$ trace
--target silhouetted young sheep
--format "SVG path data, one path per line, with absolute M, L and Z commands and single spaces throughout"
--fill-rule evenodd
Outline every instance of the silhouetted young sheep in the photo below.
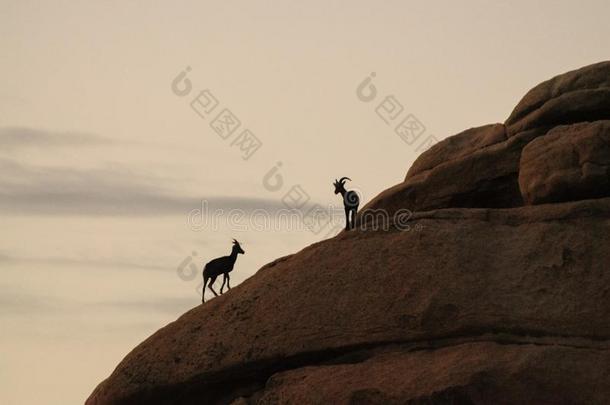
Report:
M 212 286 L 218 276 L 222 274 L 223 276 L 223 282 L 220 291 L 221 295 L 226 281 L 229 291 L 230 289 L 230 280 L 229 273 L 233 270 L 238 254 L 245 254 L 244 250 L 240 246 L 239 242 L 233 239 L 233 247 L 230 255 L 214 259 L 209 262 L 204 266 L 203 273 L 203 280 L 204 282 L 202 292 L 202 303 L 205 302 L 205 290 L 209 280 L 209 284 L 208 288 L 213 292 L 215 296 L 218 296 Z

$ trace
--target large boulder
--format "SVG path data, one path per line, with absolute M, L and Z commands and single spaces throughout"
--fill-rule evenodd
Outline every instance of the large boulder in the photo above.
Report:
M 451 136 L 439 142 L 426 151 L 422 153 L 409 169 L 405 181 L 421 173 L 435 168 L 445 163 L 454 161 L 468 156 L 487 147 L 503 142 L 507 139 L 505 127 L 503 124 L 490 124 L 479 127 L 471 128 L 453 136 Z
M 529 91 L 517 105 L 505 123 L 508 135 L 512 136 L 518 133 L 529 129 L 596 120 L 610 119 L 610 61 L 605 61 L 562 74 L 540 84 Z
M 421 211 L 444 208 L 506 208 L 524 205 L 519 179 L 521 153 L 524 147 L 556 126 L 592 120 L 610 119 L 610 62 L 605 61 L 560 75 L 537 86 L 528 92 L 515 108 L 505 124 L 492 124 L 470 129 L 445 139 L 420 155 L 409 170 L 404 181 L 384 191 L 360 211 L 359 222 L 366 222 L 367 213 L 384 209 L 391 215 L 402 207 L 414 211 Z M 588 198 L 589 193 L 582 196 L 573 193 L 570 199 Z
M 533 206 L 511 209 L 449 209 L 415 214 L 421 231 L 348 231 L 262 268 L 257 274 L 226 294 L 194 308 L 135 348 L 89 398 L 87 404 L 227 403 L 239 397 L 268 399 L 278 388 L 273 377 L 290 370 L 300 370 L 301 375 L 320 375 L 316 370 L 330 363 L 360 363 L 363 350 L 385 350 L 397 344 L 402 345 L 401 355 L 385 368 L 408 369 L 426 357 L 418 351 L 450 346 L 450 354 L 439 351 L 430 356 L 431 361 L 446 364 L 443 370 L 428 365 L 408 379 L 395 379 L 402 387 L 372 379 L 370 387 L 378 398 L 390 398 L 403 402 L 470 381 L 479 387 L 459 391 L 471 403 L 490 403 L 476 398 L 496 398 L 500 403 L 505 393 L 531 390 L 532 398 L 556 398 L 565 394 L 576 403 L 601 403 L 586 399 L 610 398 L 610 364 L 590 361 L 591 351 L 606 360 L 610 352 L 606 342 L 610 339 L 610 272 L 606 271 L 610 256 L 610 198 L 544 206 Z M 485 357 L 464 343 L 499 342 L 503 344 Z M 321 395 L 331 395 L 342 382 L 316 377 Z M 438 389 L 412 386 L 419 376 L 439 382 Z M 582 387 L 570 377 L 577 374 L 598 376 Z M 485 394 L 480 394 L 482 373 L 492 380 Z M 548 350 L 518 350 L 531 344 Z M 538 361 L 550 370 L 531 369 Z M 453 355 L 467 363 L 450 362 Z M 476 367 L 467 366 L 471 361 L 481 364 Z M 573 366 L 574 372 L 559 372 Z M 574 350 L 549 350 L 564 347 Z M 583 394 L 579 402 L 576 392 Z
M 409 404 L 413 405 L 480 404 L 601 404 L 607 402 L 607 391 L 597 389 L 607 383 L 610 370 L 610 352 L 561 345 L 503 344 L 500 339 L 499 343 L 488 341 L 451 344 L 426 350 L 414 350 L 412 346 L 397 346 L 372 353 L 363 353 L 357 361 L 346 359 L 327 364 L 279 372 L 269 379 L 262 394 L 255 401 L 266 404 L 369 404 L 373 403 L 387 405 Z
M 195 308 L 151 336 L 126 356 L 109 378 L 99 385 L 87 401 L 87 405 L 151 404 L 360 403 L 397 404 L 607 404 L 610 397 L 610 264 L 609 121 L 579 122 L 608 115 L 609 61 L 565 74 L 535 87 L 519 104 L 507 122 L 471 129 L 445 140 L 420 156 L 402 182 L 376 196 L 358 217 L 360 227 L 271 262 L 236 288 Z M 407 227 L 397 221 L 374 227 L 378 217 L 365 215 L 377 209 L 392 214 L 404 209 L 415 211 Z
M 598 121 L 591 123 L 585 123 L 556 127 L 547 134 L 532 141 L 523 149 L 520 166 L 519 177 L 519 182 L 524 200 L 530 204 L 535 204 L 583 199 L 610 196 L 610 121 Z
M 397 210 L 406 208 L 412 211 L 423 211 L 442 208 L 502 208 L 523 206 L 523 202 L 519 188 L 518 179 L 519 163 L 523 147 L 533 139 L 545 133 L 544 128 L 527 131 L 507 140 L 503 125 L 495 124 L 469 130 L 440 142 L 418 158 L 407 175 L 405 181 L 385 190 L 367 204 L 361 211 L 359 220 L 366 220 L 367 213 L 382 209 L 393 215 Z

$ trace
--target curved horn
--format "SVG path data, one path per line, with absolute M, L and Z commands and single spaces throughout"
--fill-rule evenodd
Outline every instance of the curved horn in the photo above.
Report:
M 233 243 L 236 244 L 240 243 L 235 239 L 233 239 Z
M 338 181 L 342 184 L 346 183 L 345 182 L 345 180 L 347 180 L 351 181 L 351 179 L 347 177 L 343 177 Z

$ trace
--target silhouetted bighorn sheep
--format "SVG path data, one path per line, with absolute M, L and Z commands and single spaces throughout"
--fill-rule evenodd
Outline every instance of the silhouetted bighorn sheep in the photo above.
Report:
M 335 180 L 334 184 L 335 188 L 335 194 L 342 194 L 346 218 L 346 230 L 352 229 L 355 225 L 356 214 L 358 209 L 359 203 L 359 198 L 358 194 L 354 191 L 347 191 L 345 188 L 345 180 L 352 180 L 347 177 L 343 177 L 339 180 Z
M 210 282 L 208 288 L 213 292 L 215 296 L 218 296 L 212 286 L 218 276 L 222 274 L 223 276 L 223 282 L 220 291 L 221 295 L 226 281 L 229 291 L 230 289 L 230 279 L 229 274 L 233 269 L 238 254 L 245 254 L 244 250 L 240 246 L 239 242 L 233 239 L 233 243 L 232 250 L 230 255 L 214 259 L 209 262 L 204 266 L 203 273 L 203 280 L 204 282 L 202 292 L 202 302 L 205 302 L 204 295 L 205 297 L 205 289 L 209 279 Z

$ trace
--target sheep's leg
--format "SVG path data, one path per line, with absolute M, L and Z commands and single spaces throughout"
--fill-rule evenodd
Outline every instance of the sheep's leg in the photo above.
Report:
M 227 273 L 223 274 L 223 281 L 221 287 L 220 292 L 221 296 L 223 294 L 223 290 L 225 285 L 227 276 L 226 274 Z
M 348 230 L 350 229 L 350 220 L 349 209 L 346 208 L 345 210 L 346 220 L 346 225 L 345 229 Z
M 355 214 L 354 210 L 351 208 L 346 212 L 347 216 L 347 220 L 346 218 L 347 224 L 346 230 L 347 229 L 353 229 L 354 227 L 355 217 L 354 213 Z
M 202 291 L 202 303 L 206 302 L 205 301 L 205 291 L 208 280 L 208 276 L 207 278 L 204 274 L 203 278 L 204 280 Z
M 208 288 L 212 291 L 215 296 L 219 296 L 213 288 L 213 284 L 215 281 L 217 277 L 218 276 L 212 276 L 209 283 Z
M 231 289 L 230 284 L 230 277 L 228 273 L 226 275 L 227 281 L 227 285 L 229 291 Z

